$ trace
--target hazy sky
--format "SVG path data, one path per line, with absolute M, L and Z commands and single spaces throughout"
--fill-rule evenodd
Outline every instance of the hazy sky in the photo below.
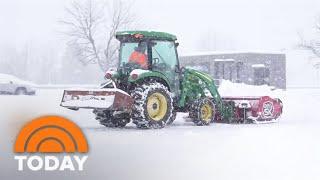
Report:
M 133 9 L 139 19 L 140 23 L 145 29 L 152 30 L 168 31 L 177 35 L 181 45 L 181 50 L 185 52 L 201 50 L 277 50 L 292 47 L 297 40 L 297 31 L 304 31 L 308 34 L 308 29 L 311 29 L 317 16 L 320 15 L 320 0 L 188 0 L 136 0 Z M 0 0 L 0 45 L 5 46 L 9 45 L 18 47 L 27 43 L 42 47 L 47 44 L 50 47 L 61 47 L 64 37 L 58 33 L 59 29 L 58 19 L 64 17 L 64 8 L 71 0 Z M 208 38 L 210 41 L 203 41 Z

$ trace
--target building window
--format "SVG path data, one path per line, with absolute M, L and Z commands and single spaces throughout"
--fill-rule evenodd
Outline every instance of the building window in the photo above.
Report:
M 270 72 L 269 68 L 265 67 L 265 65 L 263 64 L 254 64 L 253 66 L 252 64 L 254 76 L 254 85 L 270 85 Z
M 214 62 L 214 78 L 217 79 L 223 79 L 232 81 L 233 79 L 233 73 L 234 59 L 215 59 Z
M 241 79 L 240 75 L 241 69 L 242 71 L 243 62 L 237 62 L 236 65 L 236 83 L 241 83 L 241 80 L 240 77 Z

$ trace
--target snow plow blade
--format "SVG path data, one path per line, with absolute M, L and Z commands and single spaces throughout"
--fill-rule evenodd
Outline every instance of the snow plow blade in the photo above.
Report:
M 130 95 L 125 92 L 121 90 L 116 88 L 111 88 L 113 89 L 101 89 L 79 90 L 64 90 L 63 97 L 60 105 L 63 107 L 74 110 L 77 110 L 81 108 L 88 109 L 105 109 L 119 111 L 126 111 L 131 110 L 133 102 L 133 100 Z
M 260 97 L 223 97 L 222 100 L 226 103 L 234 103 L 235 110 L 234 112 L 236 121 L 241 122 L 266 123 L 267 122 L 276 122 L 279 117 L 281 116 L 283 108 L 283 105 L 281 100 L 276 98 L 272 98 L 268 96 L 262 96 Z

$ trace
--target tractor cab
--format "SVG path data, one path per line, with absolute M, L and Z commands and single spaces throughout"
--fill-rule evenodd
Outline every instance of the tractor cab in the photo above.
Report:
M 178 43 L 176 43 L 176 36 L 171 34 L 162 32 L 144 31 L 125 31 L 123 32 L 117 32 L 116 38 L 120 41 L 120 45 L 119 64 L 118 70 L 122 74 L 129 75 L 134 69 L 148 70 L 153 72 L 157 72 L 164 75 L 167 79 L 170 87 L 174 90 L 179 90 L 179 63 L 178 59 L 177 50 Z

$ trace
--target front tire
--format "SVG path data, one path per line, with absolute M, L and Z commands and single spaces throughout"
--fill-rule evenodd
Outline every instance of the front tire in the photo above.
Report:
M 118 128 L 122 128 L 126 126 L 130 121 L 130 117 L 129 114 L 122 114 L 122 116 L 115 116 L 113 111 L 103 110 L 94 110 L 93 112 L 96 116 L 96 120 L 98 120 L 100 124 L 106 126 L 104 127 Z
M 27 93 L 26 89 L 22 87 L 20 87 L 15 90 L 15 95 L 26 95 Z
M 134 99 L 134 103 L 132 113 L 132 119 L 134 124 L 139 128 L 149 129 L 152 128 L 163 128 L 167 122 L 172 120 L 173 116 L 173 100 L 170 93 L 167 88 L 163 84 L 156 82 L 148 82 L 139 86 L 138 86 L 132 91 L 131 95 Z
M 208 125 L 212 122 L 214 121 L 215 113 L 216 112 L 215 105 L 211 99 L 207 98 L 202 98 L 200 99 L 195 101 L 191 106 L 189 114 L 193 122 L 198 126 L 203 126 Z

